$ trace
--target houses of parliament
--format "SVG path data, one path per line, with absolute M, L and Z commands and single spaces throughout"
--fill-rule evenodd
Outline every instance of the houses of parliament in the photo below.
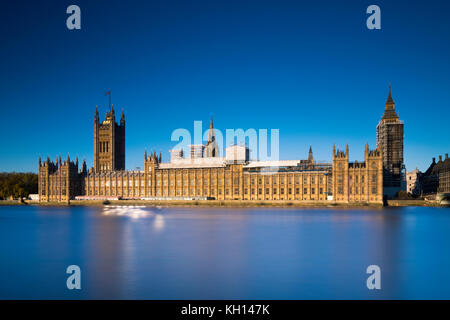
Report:
M 403 167 L 403 124 L 397 116 L 390 89 L 382 118 L 377 127 L 377 148 L 371 151 L 366 143 L 363 161 L 350 162 L 348 144 L 343 151 L 333 146 L 331 163 L 316 162 L 311 148 L 307 159 L 301 160 L 257 161 L 250 160 L 248 147 L 241 145 L 233 145 L 226 148 L 225 155 L 221 156 L 215 138 L 212 116 L 206 144 L 190 146 L 190 157 L 185 157 L 182 150 L 171 150 L 171 160 L 163 163 L 161 154 L 144 152 L 144 170 L 125 170 L 125 116 L 123 111 L 118 122 L 113 105 L 107 112 L 104 120 L 100 121 L 98 110 L 94 113 L 94 166 L 88 170 L 85 161 L 79 166 L 78 158 L 74 161 L 69 158 L 62 160 L 60 156 L 54 163 L 48 158 L 44 161 L 39 157 L 39 202 L 68 202 L 72 200 L 124 200 L 131 199 L 154 200 L 195 200 L 199 199 L 224 200 L 292 201 L 350 203 L 383 203 L 383 198 L 390 195 L 386 191 L 399 190 Z

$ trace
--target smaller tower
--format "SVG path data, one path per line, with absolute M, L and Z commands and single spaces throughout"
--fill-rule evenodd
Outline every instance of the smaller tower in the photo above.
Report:
M 208 140 L 205 146 L 203 153 L 204 153 L 204 157 L 218 157 L 219 155 L 219 151 L 217 143 L 215 137 L 212 114 L 211 113 L 210 127 L 208 133 Z
M 335 150 L 337 149 L 333 146 L 332 176 L 332 186 L 334 201 L 341 202 L 348 202 L 348 188 L 349 180 L 348 182 L 349 162 L 349 149 L 347 143 L 346 147 L 346 151 Z
M 157 157 L 156 152 L 152 152 L 148 156 L 146 151 L 144 154 L 145 161 L 144 162 L 144 174 L 146 183 L 145 185 L 145 189 L 144 191 L 146 196 L 155 196 L 156 194 L 156 177 L 155 173 L 157 168 L 159 168 L 159 164 L 161 159 L 161 154 Z
M 314 161 L 313 153 L 312 151 L 312 147 L 310 146 L 308 157 L 307 161 L 308 159 L 308 163 L 309 162 L 313 163 Z
M 124 110 L 122 109 L 120 124 L 123 126 L 125 126 L 125 119 Z
M 382 151 L 377 149 L 373 150 L 370 150 L 368 144 L 366 144 L 365 153 L 365 174 L 367 177 L 365 184 L 367 192 L 366 199 L 369 202 L 383 203 L 383 164 Z
M 111 105 L 109 110 L 107 110 L 104 122 L 99 121 L 98 107 L 96 106 L 94 118 L 94 172 L 106 172 L 125 169 L 125 117 L 122 109 L 120 124 L 116 123 L 114 105 Z

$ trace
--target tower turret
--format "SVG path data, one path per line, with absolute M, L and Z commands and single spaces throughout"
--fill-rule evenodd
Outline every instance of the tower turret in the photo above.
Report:
M 96 106 L 96 108 L 94 116 L 94 123 L 97 124 L 99 123 L 99 119 L 98 106 Z
M 106 113 L 105 120 L 100 123 L 98 117 L 98 108 L 96 107 L 94 122 L 95 122 L 94 131 L 94 172 L 105 172 L 125 169 L 125 137 L 124 114 L 122 113 L 120 124 L 116 123 L 114 105 L 110 104 L 110 108 Z
M 121 126 L 124 126 L 125 124 L 125 119 L 124 110 L 122 109 L 121 117 L 120 122 Z

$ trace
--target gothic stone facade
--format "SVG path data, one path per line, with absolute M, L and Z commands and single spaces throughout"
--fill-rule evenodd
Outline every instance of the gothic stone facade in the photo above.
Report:
M 46 162 L 41 162 L 41 158 L 39 157 L 38 187 L 39 191 L 39 200 L 44 202 L 53 201 L 67 202 L 83 192 L 83 186 L 84 178 L 86 175 L 86 164 L 84 161 L 80 172 L 79 170 L 78 163 L 78 157 L 75 163 L 71 161 L 69 155 L 65 161 L 61 161 L 61 157 L 54 162 L 50 161 L 48 156 Z
M 107 113 L 104 121 L 100 123 L 99 120 L 99 116 L 97 108 L 96 109 L 94 119 L 94 172 L 107 172 L 119 170 L 125 170 L 125 120 L 123 110 L 121 115 L 120 124 L 117 124 L 115 120 L 115 115 L 114 106 Z
M 365 152 L 365 162 L 349 162 L 349 149 L 347 144 L 346 151 L 336 151 L 333 146 L 333 188 L 334 198 L 336 202 L 356 202 L 379 203 L 383 203 L 383 171 L 382 152 L 378 150 L 369 150 L 369 147 L 366 143 Z
M 369 151 L 367 146 L 365 162 L 348 162 L 348 157 L 338 151 L 333 160 L 333 165 L 317 163 L 303 160 L 285 165 L 282 160 L 277 166 L 273 166 L 264 164 L 260 166 L 255 162 L 229 163 L 221 159 L 214 160 L 206 158 L 204 163 L 194 162 L 181 164 L 161 163 L 158 156 L 154 152 L 150 156 L 145 155 L 145 171 L 119 171 L 104 173 L 90 173 L 85 179 L 85 194 L 94 198 L 99 196 L 124 198 L 129 199 L 152 198 L 162 199 L 166 198 L 175 199 L 204 197 L 220 200 L 286 200 L 325 201 L 334 193 L 336 202 L 349 202 L 382 203 L 383 198 L 382 191 L 382 164 L 381 153 L 377 151 Z
M 349 162 L 347 145 L 346 152 L 336 152 L 333 146 L 333 164 L 315 162 L 311 148 L 307 160 L 267 161 L 250 161 L 248 148 L 241 146 L 232 146 L 227 149 L 227 157 L 206 155 L 202 158 L 194 159 L 176 159 L 166 163 L 154 152 L 149 155 L 144 154 L 144 171 L 125 171 L 125 154 L 110 146 L 124 145 L 125 139 L 117 129 L 125 125 L 123 113 L 120 126 L 115 123 L 113 109 L 107 113 L 106 120 L 100 125 L 97 110 L 95 114 L 95 143 L 94 148 L 95 166 L 88 173 L 84 162 L 82 170 L 78 170 L 78 163 L 72 163 L 69 159 L 63 163 L 53 164 L 48 160 L 43 164 L 39 163 L 40 201 L 68 201 L 75 198 L 82 199 L 166 199 L 205 198 L 221 200 L 274 200 L 327 201 L 331 199 L 338 202 L 382 203 L 383 193 L 382 152 L 377 150 L 370 151 L 366 145 L 364 162 Z M 210 137 L 214 137 L 214 133 L 210 131 Z M 206 144 L 211 146 L 211 140 Z
M 272 172 L 263 172 L 246 169 L 244 164 L 228 164 L 224 162 L 219 165 L 204 166 L 166 167 L 152 154 L 146 158 L 144 171 L 135 172 L 129 171 L 87 175 L 85 189 L 86 194 L 94 196 L 117 196 L 128 199 L 139 198 L 193 198 L 204 197 L 223 200 L 327 200 L 329 185 L 329 167 L 310 167 L 307 171 L 302 168 L 284 168 L 280 172 L 278 168 Z

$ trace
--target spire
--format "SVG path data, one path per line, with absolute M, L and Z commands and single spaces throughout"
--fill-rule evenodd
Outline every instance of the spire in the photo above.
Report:
M 215 136 L 214 132 L 213 123 L 212 113 L 211 112 L 210 129 L 208 131 L 208 138 L 207 145 L 211 143 L 215 140 Z
M 94 119 L 95 122 L 98 123 L 99 119 L 98 107 L 96 104 L 96 107 Z
M 389 92 L 388 97 L 386 102 L 386 106 L 388 104 L 395 104 L 392 97 L 391 92 L 391 83 L 389 83 Z
M 383 115 L 382 120 L 398 120 L 398 116 L 395 111 L 395 103 L 392 97 L 391 90 L 391 85 L 389 82 L 389 92 L 388 97 L 385 104 L 385 110 Z
M 309 162 L 313 162 L 314 160 L 312 149 L 311 145 L 309 151 L 308 160 Z
M 120 121 L 121 125 L 124 125 L 125 123 L 125 117 L 123 108 L 122 107 L 121 120 Z

